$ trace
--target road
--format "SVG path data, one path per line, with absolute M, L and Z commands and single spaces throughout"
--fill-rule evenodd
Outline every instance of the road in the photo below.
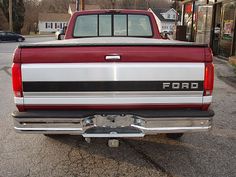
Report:
M 94 139 L 89 145 L 79 136 L 60 136 L 52 139 L 41 135 L 18 134 L 13 131 L 13 122 L 10 113 L 16 109 L 13 100 L 13 96 L 11 86 L 11 74 L 12 52 L 19 43 L 0 43 L 0 129 L 0 177 L 27 177 L 64 176 L 68 177 L 85 176 L 99 176 L 103 177 L 112 176 L 169 177 L 236 177 L 236 89 L 215 77 L 214 101 L 212 106 L 216 114 L 214 118 L 214 129 L 210 132 L 202 133 L 186 134 L 178 141 L 167 139 L 164 135 L 148 136 L 143 139 L 122 139 L 119 148 L 110 148 L 106 146 L 107 139 Z M 44 37 L 38 38 L 27 38 L 27 42 L 33 42 L 55 40 L 52 38 Z

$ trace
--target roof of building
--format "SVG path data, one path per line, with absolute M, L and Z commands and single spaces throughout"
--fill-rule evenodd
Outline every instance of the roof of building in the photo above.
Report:
M 158 11 L 160 13 L 164 13 L 170 10 L 171 9 L 161 8 L 154 8 L 154 10 Z
M 71 17 L 70 14 L 60 13 L 39 13 L 39 21 L 69 21 L 70 17 Z
M 171 9 L 158 8 L 154 8 L 156 9 L 152 9 L 152 10 L 155 14 L 160 20 L 160 21 L 169 22 L 175 22 L 175 20 L 173 19 L 166 19 L 160 14 L 163 13 L 164 13 L 170 10 Z

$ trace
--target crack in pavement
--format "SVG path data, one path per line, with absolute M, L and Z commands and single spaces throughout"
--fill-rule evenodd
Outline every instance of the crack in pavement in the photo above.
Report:
M 149 156 L 142 151 L 138 149 L 131 143 L 124 139 L 121 139 L 121 141 L 122 141 L 137 153 L 142 156 L 143 159 L 147 162 L 153 165 L 157 171 L 160 171 L 167 174 L 167 177 L 174 177 L 171 173 L 166 170 L 166 169 L 156 162 Z
M 10 71 L 9 73 L 9 69 L 12 67 L 7 66 L 3 66 L 5 67 L 0 68 L 0 71 L 4 71 L 7 75 L 11 76 L 12 75 Z

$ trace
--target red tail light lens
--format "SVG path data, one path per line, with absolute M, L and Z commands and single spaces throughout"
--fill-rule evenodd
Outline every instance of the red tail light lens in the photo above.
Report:
M 206 63 L 205 65 L 205 69 L 204 84 L 204 95 L 207 96 L 212 95 L 213 88 L 214 82 L 214 67 L 213 63 Z
M 13 90 L 16 97 L 21 97 L 23 96 L 22 85 L 22 81 L 21 68 L 21 64 L 15 63 L 13 63 L 12 68 L 12 80 Z

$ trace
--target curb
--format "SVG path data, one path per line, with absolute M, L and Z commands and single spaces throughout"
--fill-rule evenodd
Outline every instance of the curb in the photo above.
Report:
M 227 66 L 230 70 L 234 70 L 234 67 L 232 65 L 229 60 L 219 59 L 221 58 L 214 57 L 213 62 L 214 64 L 214 60 L 220 64 L 222 64 L 226 65 L 226 68 Z M 236 77 L 236 72 L 235 75 Z
M 227 60 L 218 58 L 218 57 L 213 56 L 213 60 L 215 60 L 222 63 L 228 64 L 229 62 Z
M 56 35 L 53 34 L 51 35 L 24 35 L 25 38 L 31 38 L 44 37 L 54 37 Z
M 234 67 L 226 60 L 220 59 L 216 57 L 214 57 L 215 62 L 216 60 L 215 67 L 215 73 L 218 78 L 223 81 L 227 84 L 235 88 L 236 88 L 236 74 L 234 70 Z

